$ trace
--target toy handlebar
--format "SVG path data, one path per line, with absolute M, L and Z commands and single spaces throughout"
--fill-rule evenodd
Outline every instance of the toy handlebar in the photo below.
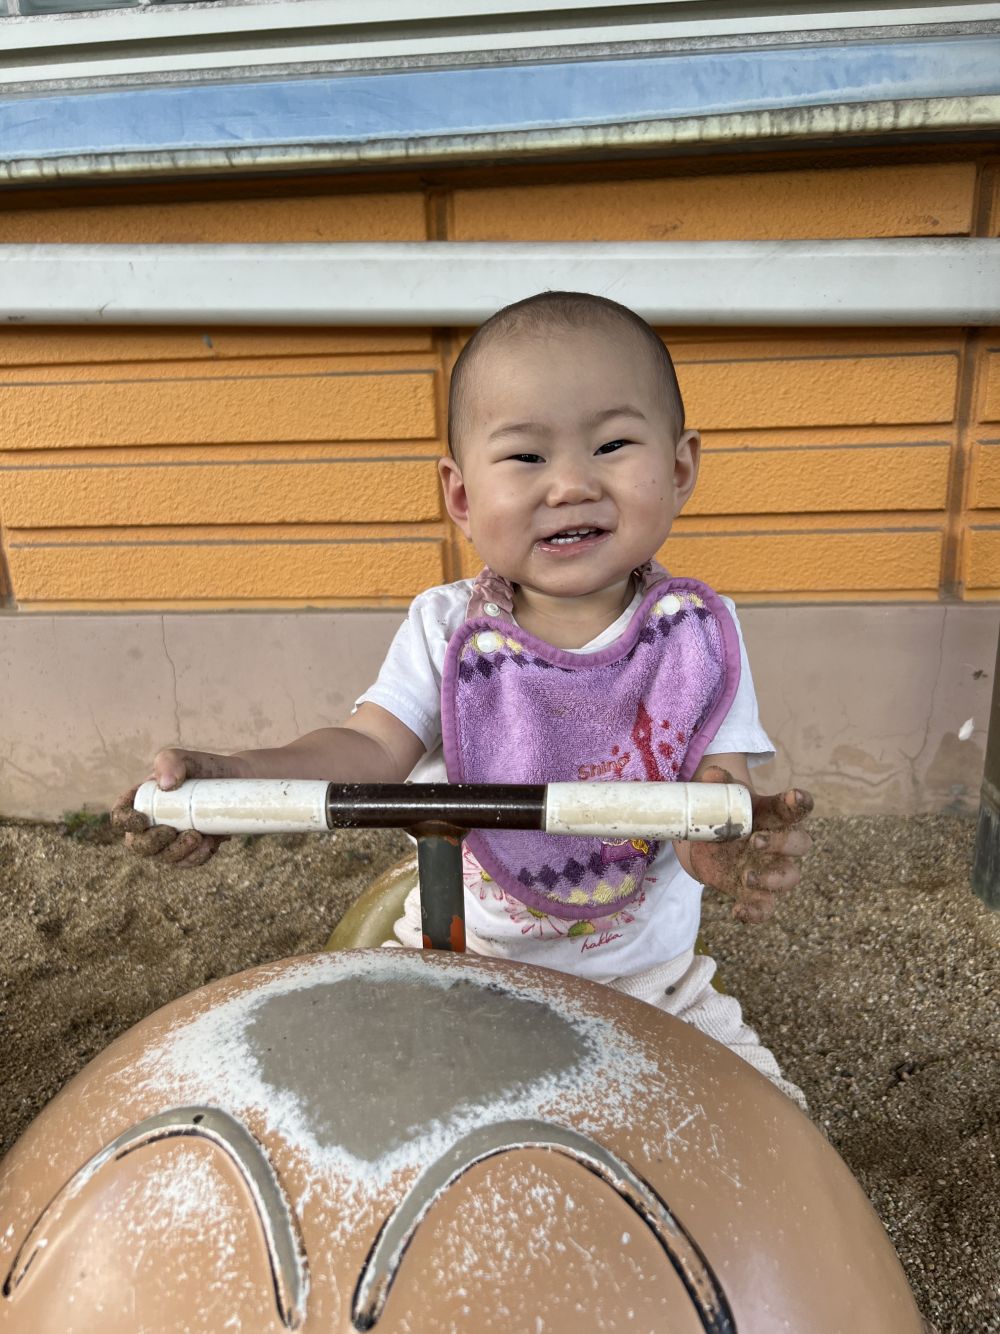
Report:
M 246 834 L 325 831 L 333 828 L 410 827 L 432 822 L 464 829 L 508 828 L 612 838 L 686 839 L 714 841 L 744 837 L 752 831 L 750 791 L 738 784 L 607 782 L 573 782 L 530 785 L 492 785 L 408 784 L 382 785 L 338 784 L 310 780 L 194 779 L 171 791 L 163 791 L 150 779 L 137 790 L 133 806 L 153 824 L 210 834 Z
M 402 827 L 416 837 L 423 942 L 426 948 L 461 952 L 465 948 L 464 903 L 461 839 L 464 830 L 506 828 L 623 839 L 642 837 L 657 841 L 676 838 L 714 841 L 744 837 L 753 829 L 750 792 L 740 784 L 586 782 L 528 785 L 338 784 L 309 780 L 193 779 L 170 791 L 162 791 L 152 779 L 138 788 L 133 806 L 154 824 L 209 834 L 246 834 L 326 831 L 333 828 Z

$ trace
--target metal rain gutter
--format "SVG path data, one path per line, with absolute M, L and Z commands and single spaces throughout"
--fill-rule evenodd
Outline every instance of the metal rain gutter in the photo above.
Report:
M 121 245 L 0 245 L 3 280 L 0 316 L 5 323 L 75 324 L 357 326 L 465 326 L 478 324 L 503 305 L 546 289 L 584 290 L 612 297 L 660 325 L 831 326 L 959 326 L 1000 324 L 1000 239 L 945 239 L 638 243 L 408 243 Z

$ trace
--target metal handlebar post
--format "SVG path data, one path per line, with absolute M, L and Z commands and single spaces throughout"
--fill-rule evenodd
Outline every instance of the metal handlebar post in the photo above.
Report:
M 407 830 L 417 840 L 418 870 L 422 940 L 424 949 L 464 952 L 466 947 L 465 936 L 464 887 L 462 861 L 462 829 L 444 824 L 425 823 Z

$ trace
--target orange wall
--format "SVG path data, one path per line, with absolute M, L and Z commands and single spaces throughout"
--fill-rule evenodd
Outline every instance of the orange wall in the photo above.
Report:
M 446 372 L 462 339 L 440 330 L 0 329 L 0 541 L 12 598 L 23 610 L 71 608 L 368 605 L 404 602 L 422 587 L 476 569 L 475 558 L 442 517 L 433 460 L 442 449 Z M 719 329 L 662 331 L 674 352 L 691 422 L 705 434 L 706 458 L 697 493 L 662 555 L 673 570 L 702 577 L 742 599 L 937 599 L 941 594 L 1000 597 L 1000 331 L 735 331 Z M 19 207 L 0 214 L 3 241 L 136 241 L 695 239 L 999 234 L 1000 188 L 983 163 L 928 158 L 894 165 L 731 172 L 645 168 L 643 179 L 591 179 L 355 194 L 289 194 L 280 198 Z

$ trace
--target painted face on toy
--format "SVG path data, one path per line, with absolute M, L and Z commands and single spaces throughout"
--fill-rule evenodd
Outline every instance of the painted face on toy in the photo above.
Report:
M 679 433 L 675 413 L 642 340 L 627 330 L 608 327 L 498 338 L 479 354 L 467 397 L 458 460 L 442 459 L 441 470 L 449 513 L 486 563 L 531 597 L 582 598 L 626 587 L 632 570 L 654 556 L 665 540 L 697 477 L 699 440 L 696 432 Z
M 833 1334 L 853 1329 L 919 1334 L 921 1321 L 884 1231 L 846 1167 L 789 1098 L 732 1052 L 652 1004 L 555 970 L 452 954 L 368 949 L 286 960 L 213 983 L 157 1012 L 114 1043 L 51 1102 L 0 1167 L 0 1329 L 5 1334 L 187 1330 L 191 1334 L 356 1331 L 483 1334 L 671 1329 L 676 1334 L 759 1334 L 777 1329 Z

